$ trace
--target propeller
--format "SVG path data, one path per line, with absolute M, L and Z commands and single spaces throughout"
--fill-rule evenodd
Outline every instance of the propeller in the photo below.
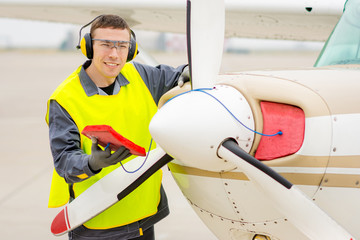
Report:
M 236 168 L 241 169 L 258 188 L 263 193 L 272 200 L 277 209 L 302 232 L 311 239 L 354 239 L 351 235 L 292 184 L 272 169 L 248 154 L 253 143 L 254 137 L 254 120 L 250 106 L 243 95 L 237 90 L 229 86 L 214 84 L 220 67 L 223 47 L 225 15 L 223 0 L 187 0 L 187 29 L 188 59 L 190 67 L 192 91 L 181 94 L 169 100 L 155 115 L 150 124 L 150 132 L 154 140 L 169 154 L 182 164 L 187 166 L 215 172 L 228 171 Z
M 152 136 L 156 143 L 162 147 L 167 153 L 188 166 L 213 171 L 222 171 L 234 168 L 233 164 L 227 164 L 217 156 L 217 147 L 225 138 L 234 137 L 244 149 L 250 150 L 253 138 L 253 132 L 247 130 L 239 125 L 235 118 L 253 129 L 254 125 L 251 108 L 243 95 L 235 89 L 229 86 L 219 85 L 214 86 L 221 65 L 224 39 L 225 19 L 225 9 L 224 0 L 187 0 L 187 37 L 188 57 L 191 79 L 192 91 L 180 94 L 167 101 L 153 117 L 149 127 Z
M 223 50 L 225 18 L 225 9 L 223 0 L 214 0 L 210 2 L 207 0 L 187 0 L 187 41 L 188 59 L 191 79 L 192 89 L 207 88 L 212 88 L 215 83 L 216 77 L 219 72 L 221 64 Z

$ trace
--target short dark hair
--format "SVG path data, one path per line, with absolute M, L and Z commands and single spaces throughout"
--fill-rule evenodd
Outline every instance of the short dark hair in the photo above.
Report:
M 104 28 L 123 29 L 127 29 L 130 35 L 131 31 L 130 28 L 126 21 L 122 18 L 120 16 L 109 14 L 105 15 L 102 15 L 93 22 L 91 26 L 90 32 L 91 36 L 94 36 L 94 31 L 98 28 Z

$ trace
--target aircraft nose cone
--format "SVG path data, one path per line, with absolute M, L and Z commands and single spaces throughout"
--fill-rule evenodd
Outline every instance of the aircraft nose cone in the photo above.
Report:
M 154 116 L 150 124 L 150 132 L 155 141 L 159 145 L 168 153 L 178 160 L 190 166 L 207 170 L 216 171 L 233 169 L 233 165 L 224 161 L 217 156 L 217 150 L 219 146 L 224 139 L 231 138 L 235 138 L 245 151 L 249 151 L 254 137 L 252 132 L 242 126 L 235 118 L 241 121 L 248 126 L 253 129 L 254 125 L 251 109 L 244 97 L 238 91 L 231 87 L 227 86 L 218 86 L 214 89 L 210 90 L 192 91 L 178 96 L 168 101 Z

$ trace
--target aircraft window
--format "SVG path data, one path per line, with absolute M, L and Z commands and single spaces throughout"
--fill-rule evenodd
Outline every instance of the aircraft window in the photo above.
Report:
M 314 66 L 317 67 L 330 65 L 349 64 L 360 64 L 360 11 L 356 10 L 360 8 L 360 0 L 349 0 L 346 4 L 345 9 L 343 14 L 323 48 Z

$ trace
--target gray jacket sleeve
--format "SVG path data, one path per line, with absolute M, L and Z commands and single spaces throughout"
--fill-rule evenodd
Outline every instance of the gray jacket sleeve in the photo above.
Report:
M 152 95 L 155 102 L 157 105 L 162 95 L 177 85 L 177 81 L 181 74 L 183 70 L 187 65 L 182 65 L 176 68 L 166 65 L 159 65 L 155 67 L 150 66 L 134 62 L 133 63 L 136 69 L 137 69 Z
M 77 177 L 80 175 L 85 174 L 92 177 L 95 173 L 89 168 L 88 163 L 89 155 L 85 154 L 80 147 L 80 133 L 75 123 L 65 109 L 60 106 L 55 100 L 51 100 L 49 108 L 49 132 L 50 146 L 54 162 L 54 166 L 58 174 L 65 179 L 66 183 L 72 183 L 81 181 L 85 179 Z

